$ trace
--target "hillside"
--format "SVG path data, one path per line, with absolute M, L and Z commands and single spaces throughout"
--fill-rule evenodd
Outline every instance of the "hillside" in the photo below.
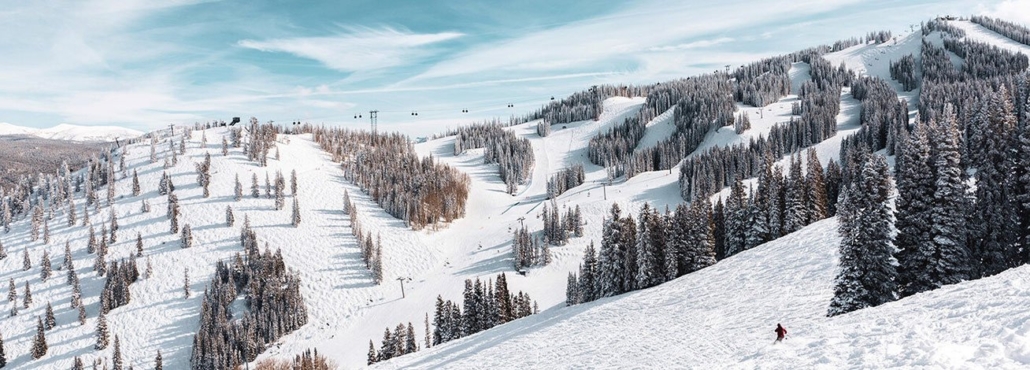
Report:
M 143 132 L 126 128 L 113 126 L 83 126 L 68 124 L 60 124 L 54 127 L 39 129 L 19 126 L 8 123 L 0 122 L 0 136 L 7 135 L 26 135 L 33 136 L 45 139 L 75 141 L 90 141 L 113 142 L 117 139 L 126 140 L 141 136 Z
M 117 334 L 125 367 L 151 368 L 159 350 L 166 369 L 189 369 L 194 335 L 200 326 L 204 291 L 213 278 L 216 263 L 231 260 L 241 249 L 241 227 L 248 222 L 262 248 L 281 253 L 285 267 L 298 276 L 308 323 L 262 348 L 256 360 L 290 358 L 312 347 L 345 369 L 366 367 L 369 341 L 380 349 L 384 330 L 412 323 L 417 344 L 423 345 L 438 297 L 461 303 L 467 279 L 489 280 L 504 272 L 511 292 L 527 292 L 540 312 L 498 327 L 377 364 L 381 368 L 784 368 L 830 368 L 939 367 L 1014 368 L 1030 366 L 1030 327 L 1023 312 L 1030 301 L 1027 284 L 1030 269 L 1023 265 L 990 277 L 956 284 L 836 317 L 826 317 L 838 269 L 838 217 L 825 218 L 771 241 L 754 245 L 715 264 L 654 287 L 566 307 L 566 278 L 580 268 L 587 245 L 600 242 L 612 203 L 634 218 L 645 204 L 663 213 L 685 202 L 680 164 L 661 171 L 647 168 L 626 179 L 589 160 L 591 138 L 616 129 L 648 107 L 648 98 L 612 95 L 596 103 L 601 112 L 596 118 L 555 124 L 550 135 L 540 136 L 536 119 L 502 129 L 531 145 L 532 174 L 510 195 L 496 164 L 484 164 L 487 148 L 470 149 L 455 155 L 455 135 L 413 144 L 416 155 L 446 164 L 469 176 L 471 183 L 464 217 L 414 231 L 345 177 L 344 170 L 310 133 L 275 135 L 267 167 L 261 167 L 241 148 L 222 149 L 236 127 L 197 128 L 185 138 L 187 127 L 156 131 L 146 139 L 114 149 L 112 163 L 124 162 L 126 169 L 115 171 L 114 202 L 87 207 L 84 190 L 71 193 L 78 219 L 69 225 L 67 205 L 48 203 L 60 190 L 47 188 L 42 175 L 34 194 L 22 196 L 45 207 L 50 241 L 31 240 L 31 216 L 20 212 L 0 239 L 7 258 L 0 257 L 0 280 L 16 284 L 15 315 L 0 315 L 0 332 L 10 368 L 68 369 L 77 356 L 89 364 L 100 358 L 108 366 L 115 349 L 93 349 L 105 278 L 93 270 L 97 255 L 86 251 L 91 224 L 98 233 L 114 213 L 120 226 L 105 261 L 134 258 L 137 234 L 144 240 L 140 271 L 152 264 L 153 274 L 130 285 L 131 301 L 105 315 L 113 343 Z M 751 127 L 737 132 L 731 124 L 703 132 L 697 147 L 680 158 L 690 160 L 731 148 L 744 148 L 803 119 L 793 107 L 806 99 L 802 90 L 828 79 L 819 69 L 822 61 L 834 68 L 842 64 L 857 77 L 876 77 L 886 81 L 889 103 L 903 107 L 892 118 L 915 124 L 921 89 L 906 92 L 891 76 L 889 63 L 909 54 L 919 57 L 923 39 L 918 31 L 878 43 L 859 43 L 814 57 L 826 60 L 784 62 L 780 71 L 783 93 L 760 107 L 733 100 L 723 107 L 735 117 L 748 117 Z M 872 125 L 862 111 L 875 104 L 854 85 L 828 89 L 836 114 L 817 117 L 834 130 L 825 139 L 795 148 L 797 154 L 811 148 L 823 166 L 844 161 L 841 153 Z M 551 263 L 516 270 L 512 253 L 513 235 L 523 224 L 536 236 L 543 227 L 542 210 L 554 204 L 562 213 L 578 207 L 582 212 L 583 236 L 550 248 Z M 23 140 L 28 135 L 71 141 L 125 139 L 139 134 L 129 130 L 64 125 L 39 131 L 0 123 L 0 134 Z M 678 132 L 675 104 L 642 123 L 642 134 L 631 148 L 639 152 L 665 147 Z M 377 284 L 365 263 L 343 203 L 347 193 L 363 230 L 382 244 L 382 284 Z M 177 225 L 193 228 L 193 248 L 183 249 L 179 233 L 170 231 L 167 197 L 158 191 L 163 173 L 171 177 L 181 211 Z M 52 302 L 58 325 L 45 333 L 50 350 L 39 360 L 30 356 L 37 317 L 43 317 L 48 302 Z M 1017 52 L 1030 50 L 974 23 L 950 21 L 973 38 Z M 87 323 L 80 325 L 63 264 L 65 242 L 82 287 Z M 288 179 L 296 171 L 297 193 L 288 192 L 285 209 L 275 210 L 265 184 L 279 172 Z M 583 182 L 550 201 L 547 182 L 554 174 L 582 164 Z M 205 197 L 194 166 L 210 154 L 210 196 Z M 721 186 L 702 196 L 730 204 L 731 188 Z M 757 175 L 743 178 L 744 198 L 759 192 Z M 791 330 L 785 343 L 772 345 L 776 322 Z M 793 152 L 768 158 L 787 174 Z M 40 264 L 47 252 L 55 274 L 44 280 Z M 301 223 L 293 226 L 290 203 L 298 201 Z M 893 169 L 897 158 L 878 147 L 873 154 L 886 156 Z M 137 175 L 142 193 L 132 196 L 132 176 Z M 236 178 L 242 183 L 243 198 L 233 199 Z M 23 307 L 25 285 L 31 286 L 32 302 Z M 226 207 L 232 207 L 235 225 L 226 226 Z M 941 31 L 933 31 L 926 39 L 943 44 Z M 72 187 L 83 170 L 59 185 Z M 728 167 L 749 161 L 741 154 Z M 234 311 L 246 305 L 232 297 Z M 252 178 L 260 195 L 250 196 Z M 23 254 L 27 254 L 31 267 L 23 268 Z M 393 175 L 383 168 L 375 176 Z M 182 142 L 185 153 L 173 154 Z M 84 225 L 84 210 L 92 223 Z

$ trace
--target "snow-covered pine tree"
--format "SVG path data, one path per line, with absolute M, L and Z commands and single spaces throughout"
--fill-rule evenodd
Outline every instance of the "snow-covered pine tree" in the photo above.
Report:
M 48 223 L 48 220 L 44 220 L 43 223 L 43 244 L 49 244 L 50 242 L 50 231 Z
M 660 253 L 664 245 L 664 227 L 659 216 L 655 210 L 645 203 L 639 214 L 638 221 L 636 245 L 636 260 L 637 264 L 635 280 L 637 289 L 642 289 L 658 285 L 664 281 L 664 275 L 662 262 L 665 258 Z
M 255 199 L 260 197 L 260 191 L 257 174 L 253 172 L 252 176 L 251 193 L 252 198 L 256 198 Z
M 67 227 L 71 227 L 75 225 L 77 220 L 76 208 L 73 199 L 69 198 L 68 204 L 67 217 Z
M 154 366 L 154 370 L 163 370 L 163 361 L 161 352 L 158 350 L 154 361 L 155 365 Z M 223 137 L 223 147 L 224 145 L 225 140 Z
M 44 327 L 41 319 L 37 317 L 37 331 L 35 336 L 33 340 L 32 352 L 32 356 L 35 360 L 41 358 L 47 354 L 48 350 L 48 345 L 47 345 L 44 331 Z
M 382 285 L 383 279 L 382 250 L 381 245 L 377 245 L 375 249 L 375 255 L 372 266 L 372 270 L 374 282 L 378 285 Z
M 367 357 L 367 365 L 371 365 L 379 361 L 379 355 L 375 349 L 374 344 L 372 340 L 370 340 L 369 343 L 369 351 Z
M 45 249 L 40 264 L 41 268 L 41 280 L 46 281 L 52 274 L 51 261 L 49 257 L 49 252 Z
M 138 257 L 142 257 L 143 253 L 143 242 L 142 237 L 140 232 L 138 232 L 137 235 L 136 242 L 135 247 L 136 245 L 136 256 Z
M 1018 227 L 1017 240 L 1021 252 L 1017 263 L 1022 264 L 1030 263 L 1030 88 L 1028 88 L 1022 110 L 1021 119 L 1017 127 L 1016 139 L 1013 143 L 1013 156 L 1015 163 L 1012 164 L 1013 172 L 1010 178 L 1010 187 L 1014 195 Z
M 226 211 L 226 226 L 229 227 L 233 227 L 235 218 L 234 217 L 233 210 L 231 206 L 227 204 Z
M 731 188 L 731 192 L 726 201 L 725 214 L 725 248 L 726 258 L 744 250 L 746 245 L 747 219 L 747 199 L 741 179 L 737 176 Z
M 110 233 L 109 241 L 112 245 L 117 242 L 117 233 L 116 233 L 119 228 L 116 211 L 112 210 L 109 217 Z
M 45 313 L 44 328 L 49 331 L 57 326 L 56 320 L 52 306 L 50 302 L 48 302 L 46 308 Z
M 9 291 L 7 297 L 7 298 L 9 302 L 15 302 L 17 299 L 17 288 L 15 282 L 13 278 L 10 278 L 9 283 Z
M 801 161 L 799 155 L 792 155 L 789 175 L 789 180 L 786 185 L 785 193 L 784 214 L 783 224 L 784 234 L 788 234 L 799 230 L 808 223 L 809 215 L 807 214 L 806 201 L 807 190 L 802 171 Z
M 296 169 L 291 170 L 290 187 L 291 195 L 295 197 L 297 194 L 297 174 Z
M 238 201 L 237 202 L 241 200 L 243 196 L 243 190 L 241 182 L 240 183 L 238 172 L 235 177 L 234 192 L 234 201 Z
M 594 300 L 598 297 L 597 290 L 598 283 L 596 282 L 598 270 L 598 262 L 594 244 L 591 240 L 584 253 L 584 259 L 583 263 L 580 267 L 579 277 L 578 278 L 579 286 L 577 290 L 579 294 L 579 302 L 590 302 Z
M 1007 185 L 1012 174 L 1014 162 L 1010 158 L 1017 128 L 1017 122 L 1014 108 L 1006 88 L 1002 85 L 997 93 L 990 96 L 986 130 L 991 134 L 984 136 L 980 147 L 982 158 L 975 175 L 976 179 L 975 201 L 972 216 L 972 220 L 969 224 L 970 251 L 973 259 L 973 277 L 988 276 L 996 274 L 1018 264 L 1018 218 L 1012 188 Z
M 622 293 L 623 282 L 625 278 L 626 254 L 625 246 L 621 245 L 623 238 L 621 211 L 617 203 L 613 203 L 609 213 L 609 218 L 605 220 L 603 228 L 601 245 L 598 258 L 598 273 L 595 281 L 597 285 L 595 289 L 598 298 L 614 296 Z
M 812 223 L 823 219 L 829 217 L 828 210 L 828 201 L 826 191 L 826 183 L 824 175 L 824 170 L 814 148 L 809 148 L 807 152 L 806 188 L 807 192 L 806 198 L 808 207 L 806 212 L 808 217 L 808 223 Z
M 959 134 L 958 123 L 953 108 L 950 104 L 945 106 L 941 122 L 932 130 L 931 137 L 933 158 L 932 167 L 935 178 L 935 189 L 933 195 L 930 216 L 932 223 L 930 238 L 933 242 L 937 259 L 932 261 L 929 269 L 931 289 L 935 289 L 943 285 L 953 284 L 970 278 L 970 256 L 966 244 L 966 217 L 969 207 L 966 197 L 966 188 L 960 161 Z
M 0 368 L 6 367 L 7 363 L 5 347 L 3 341 L 2 334 L 0 334 Z
M 191 248 L 193 241 L 192 231 L 190 226 L 188 223 L 183 226 L 181 234 L 181 248 Z
M 188 267 L 184 269 L 184 298 L 186 299 L 190 298 L 191 294 L 190 288 L 189 269 Z
M 301 221 L 301 214 L 300 212 L 298 199 L 295 195 L 293 198 L 293 207 L 291 221 L 293 227 L 298 227 Z
M 839 233 L 842 237 L 839 261 L 840 269 L 835 281 L 834 297 L 831 301 L 827 316 L 835 316 L 863 308 L 877 306 L 897 299 L 897 292 L 894 248 L 891 239 L 893 217 L 888 202 L 888 197 L 891 187 L 888 165 L 882 156 L 874 155 L 864 164 L 861 175 L 848 189 L 840 206 L 838 214 L 840 224 Z
M 123 363 L 120 345 L 120 340 L 118 335 L 115 335 L 114 346 L 111 363 L 112 363 L 112 370 L 122 370 Z
M 707 197 L 701 197 L 691 202 L 687 225 L 684 234 L 686 239 L 684 252 L 682 258 L 684 265 L 682 269 L 683 274 L 690 273 L 716 264 L 716 256 L 713 225 L 711 213 L 713 208 Z
M 173 234 L 179 233 L 179 227 L 178 223 L 179 209 L 177 198 L 174 194 L 169 194 L 169 213 L 168 217 L 170 221 L 170 233 Z
M 100 350 L 106 349 L 109 343 L 109 333 L 105 315 L 102 309 L 98 315 L 97 322 L 95 332 L 95 342 L 94 349 Z
M 27 249 L 23 249 L 23 265 L 22 267 L 23 271 L 27 271 L 32 268 L 31 267 L 31 261 L 28 254 Z
M 571 306 L 580 303 L 579 284 L 577 277 L 574 272 L 569 272 L 567 280 L 566 297 L 566 306 Z
M 79 303 L 77 309 L 78 307 L 78 320 L 80 324 L 80 326 L 84 326 L 86 323 L 86 319 L 87 317 L 84 304 Z
M 137 172 L 134 168 L 133 172 L 132 183 L 132 195 L 135 196 L 139 196 L 141 192 L 141 189 L 137 173 Z

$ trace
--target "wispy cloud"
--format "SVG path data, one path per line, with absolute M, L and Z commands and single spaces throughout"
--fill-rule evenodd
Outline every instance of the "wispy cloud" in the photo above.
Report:
M 1024 0 L 1004 0 L 997 4 L 991 5 L 985 5 L 981 4 L 979 13 L 990 16 L 1004 19 L 1008 21 L 1026 24 L 1030 24 L 1030 1 Z
M 734 41 L 734 38 L 724 37 L 710 40 L 702 40 L 670 46 L 651 47 L 646 50 L 651 51 L 657 51 L 661 52 L 674 51 L 681 51 L 702 48 L 706 48 Z
M 488 71 L 551 71 L 584 67 L 607 61 L 622 64 L 628 60 L 637 65 L 649 64 L 638 53 L 729 29 L 736 29 L 789 17 L 824 12 L 854 3 L 859 0 L 838 0 L 832 1 L 810 0 L 795 1 L 772 0 L 756 2 L 732 1 L 728 3 L 706 4 L 660 1 L 640 3 L 612 14 L 538 32 L 497 43 L 476 47 L 437 64 L 412 79 L 412 81 L 472 74 Z M 651 59 L 665 56 L 650 54 Z
M 416 63 L 419 59 L 433 54 L 432 45 L 461 37 L 463 33 L 447 32 L 421 34 L 389 28 L 376 29 L 366 28 L 354 28 L 345 33 L 332 36 L 283 38 L 260 41 L 252 40 L 241 40 L 238 45 L 248 48 L 268 52 L 285 52 L 304 58 L 315 60 L 332 69 L 347 72 L 355 72 L 381 69 Z

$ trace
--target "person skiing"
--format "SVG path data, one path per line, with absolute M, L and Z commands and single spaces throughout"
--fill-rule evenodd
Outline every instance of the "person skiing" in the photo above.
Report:
M 784 339 L 787 332 L 787 331 L 782 325 L 778 323 L 777 328 L 773 331 L 777 334 L 777 338 L 773 344 L 781 342 Z

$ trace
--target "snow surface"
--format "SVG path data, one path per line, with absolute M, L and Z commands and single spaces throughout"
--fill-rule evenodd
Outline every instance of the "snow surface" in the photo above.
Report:
M 657 287 L 567 308 L 561 307 L 446 344 L 383 363 L 378 368 L 441 368 L 509 369 L 526 368 L 744 368 L 766 369 L 797 368 L 829 369 L 850 368 L 1022 368 L 1030 365 L 1030 318 L 1024 312 L 1030 301 L 1030 267 L 1021 267 L 990 278 L 958 284 L 891 303 L 831 318 L 825 316 L 832 293 L 832 282 L 836 272 L 837 220 L 831 217 L 792 234 L 734 256 L 708 268 Z M 775 324 L 781 323 L 790 331 L 783 344 L 773 344 Z
M 529 182 L 513 197 L 507 194 L 494 165 L 483 164 L 482 149 L 453 155 L 453 136 L 416 144 L 419 155 L 430 155 L 470 175 L 472 183 L 466 216 L 436 229 L 413 231 L 383 211 L 353 185 L 307 135 L 279 137 L 280 160 L 270 160 L 267 169 L 254 165 L 236 148 L 223 158 L 219 147 L 225 128 L 207 129 L 208 146 L 201 149 L 201 132 L 195 132 L 180 163 L 169 170 L 182 206 L 182 224 L 194 227 L 194 248 L 179 249 L 178 235 L 168 234 L 164 197 L 156 194 L 162 163 L 149 164 L 149 143 L 128 146 L 127 171 L 138 170 L 144 194 L 128 197 L 130 180 L 119 176 L 115 206 L 121 228 L 108 260 L 131 255 L 136 232 L 141 232 L 156 275 L 131 286 L 132 301 L 107 315 L 112 334 L 120 335 L 126 364 L 149 369 L 159 348 L 169 369 L 187 368 L 192 336 L 197 327 L 201 293 L 217 262 L 239 252 L 238 229 L 247 215 L 262 241 L 281 249 L 288 266 L 299 273 L 310 317 L 308 325 L 276 342 L 258 358 L 289 357 L 313 347 L 345 368 L 364 367 L 369 339 L 379 345 L 384 328 L 412 322 L 420 339 L 424 334 L 423 320 L 438 296 L 460 301 L 464 279 L 487 279 L 505 271 L 512 291 L 525 290 L 539 303 L 542 313 L 460 340 L 384 363 L 380 367 L 453 368 L 681 368 L 685 367 L 746 368 L 861 368 L 902 367 L 941 368 L 1014 368 L 1030 366 L 1030 321 L 1024 311 L 1030 300 L 1028 270 L 1025 266 L 991 278 L 961 284 L 831 319 L 825 317 L 835 271 L 835 220 L 825 220 L 660 287 L 564 309 L 566 275 L 578 267 L 586 244 L 600 240 L 602 220 L 613 202 L 634 215 L 645 202 L 660 209 L 679 205 L 678 168 L 608 182 L 605 169 L 586 160 L 589 139 L 638 112 L 644 98 L 609 98 L 599 119 L 557 126 L 546 139 L 535 135 L 535 121 L 508 129 L 532 142 L 536 166 Z M 75 356 L 110 358 L 112 349 L 93 351 L 93 334 L 102 280 L 91 271 L 94 256 L 85 254 L 86 227 L 67 227 L 61 211 L 50 221 L 53 243 L 28 242 L 28 221 L 16 221 L 10 234 L 0 235 L 9 257 L 0 261 L 0 283 L 14 277 L 21 297 L 25 280 L 31 281 L 35 304 L 14 317 L 0 316 L 0 327 L 11 368 L 67 369 Z M 554 200 L 562 208 L 580 206 L 585 219 L 584 236 L 552 250 L 553 264 L 530 269 L 525 277 L 512 272 L 510 234 L 522 221 L 532 230 L 542 229 L 538 215 L 545 200 L 547 178 L 562 168 L 583 163 L 587 181 Z M 264 174 L 298 172 L 302 223 L 298 229 L 289 225 L 290 210 L 274 211 L 271 198 L 232 200 L 233 175 L 238 174 L 248 196 L 251 173 L 257 173 L 263 189 Z M 918 58 L 918 37 L 902 35 L 896 44 L 862 45 L 825 56 L 835 65 L 842 62 L 862 73 L 889 79 L 888 60 L 912 53 Z M 763 108 L 739 105 L 737 113 L 750 114 L 753 128 L 738 136 L 728 126 L 710 134 L 698 150 L 744 142 L 790 119 L 791 95 Z M 385 284 L 376 287 L 363 264 L 342 205 L 343 190 L 349 190 L 365 229 L 383 237 Z M 37 264 L 46 249 L 55 265 L 61 263 L 64 241 L 70 240 L 90 320 L 79 327 L 62 270 L 42 283 Z M 815 146 L 823 162 L 838 156 L 841 139 L 857 131 L 859 104 L 844 90 L 837 135 Z M 42 315 L 47 301 L 53 301 L 59 327 L 46 333 L 51 351 L 39 361 L 28 356 L 36 317 Z M 671 109 L 648 123 L 640 148 L 650 147 L 671 134 Z M 212 153 L 212 197 L 202 199 L 192 163 L 201 161 L 206 150 Z M 791 67 L 792 92 L 810 78 L 808 64 L 796 63 Z M 771 345 L 777 321 L 792 331 L 783 345 Z M 54 138 L 82 138 L 74 126 L 46 131 Z M 190 268 L 192 298 L 183 299 L 182 278 L 185 267 Z M 229 204 L 235 209 L 237 227 L 224 227 L 224 209 Z M 27 129 L 0 123 L 0 134 L 25 134 Z M 106 206 L 91 217 L 98 230 L 110 211 Z M 34 268 L 21 271 L 21 251 L 29 251 Z M 167 155 L 167 137 L 157 144 L 160 159 Z M 141 199 L 149 199 L 153 212 L 139 212 Z M 901 94 L 914 110 L 915 91 Z M 967 30 L 973 38 L 992 33 Z M 83 200 L 76 198 L 80 220 Z
M 19 126 L 8 123 L 4 123 L 0 122 L 0 136 L 5 135 L 29 135 L 47 139 L 77 141 L 114 141 L 117 139 L 129 139 L 141 136 L 143 132 L 126 128 L 113 126 L 82 126 L 67 124 L 60 124 L 51 128 L 39 129 Z

